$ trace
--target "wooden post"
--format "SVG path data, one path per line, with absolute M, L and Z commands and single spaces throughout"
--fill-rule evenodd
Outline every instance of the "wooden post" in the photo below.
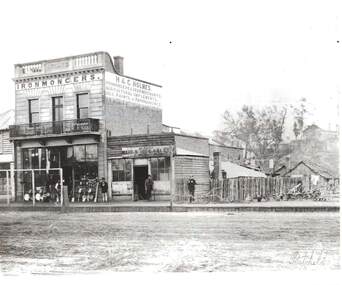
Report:
M 131 159 L 131 175 L 132 191 L 132 200 L 135 201 L 136 197 L 135 197 L 134 176 L 134 159 Z
M 108 189 L 107 193 L 108 197 L 108 201 L 111 201 L 112 199 L 112 162 L 110 159 L 107 164 L 107 170 L 108 168 L 107 175 L 107 179 Z
M 31 174 L 32 178 L 31 176 L 32 186 L 32 192 L 33 206 L 35 206 L 35 183 L 34 170 L 31 170 Z
M 11 163 L 10 166 L 10 181 L 11 197 L 12 199 L 10 200 L 14 201 L 15 199 L 15 181 L 14 177 L 15 179 L 14 163 Z
M 170 183 L 171 203 L 173 202 L 174 196 L 176 194 L 175 191 L 175 163 L 173 153 L 171 150 L 170 159 L 171 175 L 170 179 Z
M 60 178 L 61 189 L 60 192 L 61 190 L 60 195 L 60 200 L 61 206 L 62 208 L 64 200 L 63 189 L 64 186 L 63 181 L 63 170 L 62 168 L 59 170 Z
M 72 166 L 72 191 L 71 189 L 72 193 L 72 202 L 74 202 L 75 198 L 75 173 L 74 166 Z M 96 196 L 94 200 L 96 202 L 97 197 L 97 193 L 96 192 Z
M 9 174 L 7 170 L 6 172 L 6 186 L 7 190 L 6 188 L 7 192 L 7 205 L 11 204 L 10 203 L 10 193 L 9 189 L 10 191 L 9 180 Z

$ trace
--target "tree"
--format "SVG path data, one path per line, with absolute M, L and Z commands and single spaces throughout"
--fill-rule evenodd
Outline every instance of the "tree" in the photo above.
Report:
M 304 128 L 305 116 L 307 113 L 307 102 L 305 97 L 301 97 L 299 101 L 299 106 L 295 106 L 291 105 L 294 117 L 293 131 L 296 139 L 297 139 L 299 135 L 301 135 Z
M 269 106 L 259 109 L 255 109 L 251 106 L 244 105 L 241 110 L 234 115 L 230 112 L 228 110 L 223 113 L 223 130 L 216 132 L 216 139 L 222 141 L 223 137 L 227 137 L 227 140 L 234 138 L 244 142 L 247 151 L 251 151 L 255 154 L 257 159 L 266 159 L 277 156 L 280 144 L 282 140 L 282 135 L 284 131 L 284 125 L 287 112 L 287 107 L 278 108 L 277 106 Z
M 293 126 L 293 130 L 295 137 L 296 141 L 299 135 L 301 130 L 299 128 L 296 121 L 295 120 Z

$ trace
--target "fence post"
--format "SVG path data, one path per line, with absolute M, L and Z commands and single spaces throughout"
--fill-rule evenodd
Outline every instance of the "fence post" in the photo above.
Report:
M 10 198 L 9 191 L 10 193 L 9 188 L 9 174 L 7 169 L 6 174 L 6 186 L 7 190 L 6 188 L 7 192 L 7 205 L 11 204 L 10 203 Z
M 31 180 L 32 178 L 32 194 L 33 206 L 35 206 L 35 183 L 34 170 L 31 170 L 32 175 Z
M 64 200 L 63 202 L 64 197 L 63 192 L 63 185 L 64 187 L 63 180 L 63 170 L 62 168 L 59 170 L 60 174 L 60 180 L 61 188 L 60 192 L 61 190 L 60 196 L 61 194 L 60 199 L 61 207 L 63 207 L 63 204 Z

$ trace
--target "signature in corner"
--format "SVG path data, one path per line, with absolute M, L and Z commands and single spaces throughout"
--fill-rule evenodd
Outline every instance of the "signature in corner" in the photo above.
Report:
M 325 261 L 327 257 L 327 253 L 326 250 L 322 249 L 311 249 L 313 250 L 298 251 L 294 252 L 289 263 L 294 264 L 306 266 L 313 265 L 321 265 L 325 264 Z

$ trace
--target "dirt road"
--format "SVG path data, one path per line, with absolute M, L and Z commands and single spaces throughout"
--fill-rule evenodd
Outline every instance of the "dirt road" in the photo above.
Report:
M 146 271 L 151 272 L 198 271 L 216 271 L 307 269 L 339 269 L 339 213 L 333 213 L 173 213 L 96 213 L 74 214 L 50 213 L 9 212 L 0 214 L 0 270 L 4 273 L 55 273 L 117 271 Z

